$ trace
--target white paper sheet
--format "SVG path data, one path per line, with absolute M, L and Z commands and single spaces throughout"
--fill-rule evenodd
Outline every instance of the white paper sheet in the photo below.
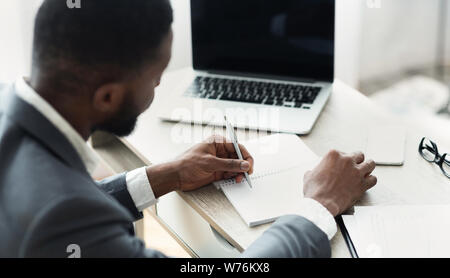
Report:
M 343 219 L 347 229 L 358 253 L 361 258 L 419 258 L 450 257 L 450 206 L 444 205 L 430 205 L 428 206 L 386 206 L 364 207 L 355 207 L 355 213 L 351 216 L 344 216 Z

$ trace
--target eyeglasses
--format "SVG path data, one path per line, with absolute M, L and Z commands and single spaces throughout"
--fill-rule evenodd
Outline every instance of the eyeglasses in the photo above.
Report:
M 425 160 L 429 161 L 427 162 L 438 164 L 445 176 L 449 177 L 450 179 L 450 156 L 446 153 L 442 155 L 439 154 L 437 146 L 434 142 L 424 137 L 421 141 L 419 147 L 419 152 Z

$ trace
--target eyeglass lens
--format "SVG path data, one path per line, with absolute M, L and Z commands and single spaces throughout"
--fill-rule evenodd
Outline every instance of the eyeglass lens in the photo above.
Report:
M 446 155 L 442 165 L 442 168 L 445 173 L 449 178 L 450 176 L 450 159 L 449 155 Z
M 422 155 L 426 160 L 431 162 L 435 161 L 437 155 L 432 143 L 428 138 L 425 138 L 422 144 Z

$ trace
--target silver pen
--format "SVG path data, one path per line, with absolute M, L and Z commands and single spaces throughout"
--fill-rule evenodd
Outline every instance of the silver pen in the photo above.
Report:
M 240 150 L 238 143 L 237 137 L 233 127 L 228 121 L 225 115 L 224 117 L 226 125 L 227 132 L 233 144 L 235 150 L 240 160 L 243 160 L 243 157 Z M 245 172 L 245 177 L 250 188 L 253 188 L 250 178 L 247 172 Z

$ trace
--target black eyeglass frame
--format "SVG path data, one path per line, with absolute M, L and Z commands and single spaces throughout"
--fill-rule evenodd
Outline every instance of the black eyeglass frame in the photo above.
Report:
M 428 139 L 428 141 L 433 145 L 431 146 L 424 144 L 424 143 L 427 138 L 425 136 L 421 141 L 419 147 L 419 152 L 424 159 L 429 162 L 437 164 L 441 169 L 444 175 L 450 179 L 450 173 L 447 173 L 444 169 L 443 164 L 445 163 L 450 166 L 450 161 L 446 158 L 450 155 L 446 153 L 442 155 L 440 155 L 436 143 Z M 426 149 L 433 154 L 434 154 L 434 158 L 433 160 L 427 159 L 427 158 L 423 152 L 424 149 Z

